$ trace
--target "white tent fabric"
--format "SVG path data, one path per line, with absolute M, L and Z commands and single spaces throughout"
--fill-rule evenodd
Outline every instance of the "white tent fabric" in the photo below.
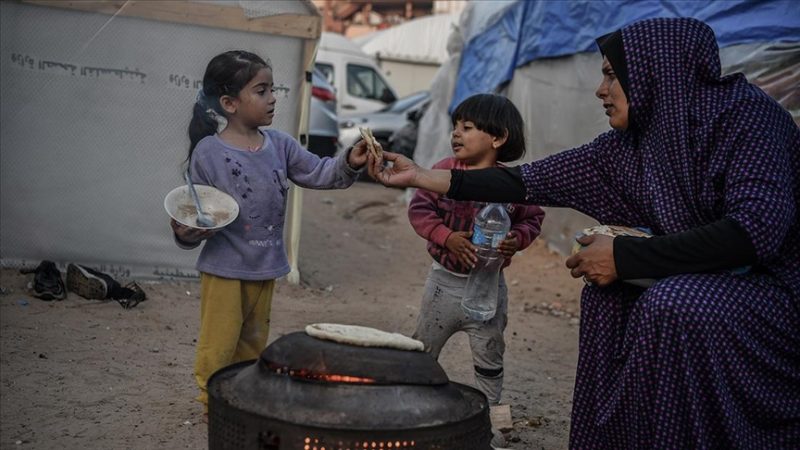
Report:
M 310 66 L 322 21 L 311 2 L 282 1 L 278 2 L 255 2 L 246 10 L 232 2 L 215 2 L 216 12 L 238 8 L 238 19 L 226 22 L 213 14 L 222 24 L 241 23 L 243 29 L 217 27 L 212 24 L 175 23 L 173 16 L 160 20 L 80 9 L 105 6 L 96 2 L 64 2 L 64 8 L 16 2 L 0 2 L 0 121 L 3 127 L 0 136 L 0 260 L 3 266 L 34 265 L 44 259 L 85 264 L 117 276 L 142 278 L 197 277 L 194 267 L 198 250 L 184 251 L 175 246 L 163 203 L 164 195 L 182 183 L 182 163 L 188 153 L 187 127 L 206 64 L 215 54 L 234 49 L 245 49 L 271 59 L 278 96 L 278 113 L 272 126 L 295 136 L 304 131 L 309 88 L 305 80 L 306 63 Z M 185 8 L 184 18 L 213 4 L 206 2 L 196 4 L 135 2 L 130 8 L 178 8 Z M 262 17 L 281 16 L 281 27 L 273 34 L 245 31 Z M 317 25 L 315 36 L 294 37 L 285 25 L 291 21 Z M 289 204 L 290 227 L 299 228 L 299 208 L 296 202 Z M 291 236 L 290 256 L 296 268 L 296 245 L 299 235 Z
M 448 36 L 458 19 L 458 14 L 439 14 L 414 19 L 394 27 L 378 32 L 376 36 L 362 45 L 362 51 L 379 59 L 434 64 L 442 64 L 447 58 L 446 40 L 441 36 Z
M 490 24 L 494 23 L 507 9 L 515 4 L 517 0 L 501 0 L 490 2 L 470 2 L 462 12 L 457 23 L 453 24 L 453 28 L 446 42 L 447 58 L 442 64 L 430 85 L 431 101 L 419 125 L 414 161 L 424 167 L 430 167 L 440 160 L 450 155 L 450 132 L 452 127 L 448 110 L 452 97 L 460 64 L 461 51 L 466 43 L 473 37 L 479 34 Z
M 341 34 L 329 32 L 322 33 L 322 37 L 319 48 L 321 49 L 339 53 L 348 53 L 360 56 L 364 54 L 363 50 L 355 43 Z
M 457 26 L 451 33 L 447 41 L 448 58 L 440 67 L 430 85 L 430 103 L 419 124 L 414 158 L 417 163 L 424 167 L 429 167 L 450 154 L 450 132 L 452 128 L 450 116 L 448 110 L 456 80 L 464 41 L 460 30 Z M 467 16 L 472 9 L 468 5 L 463 14 Z
M 390 29 L 382 29 L 384 30 L 379 30 L 365 34 L 355 37 L 350 38 L 352 42 L 363 49 L 363 46 L 379 36 Z
M 487 27 L 496 22 L 505 13 L 507 9 L 515 5 L 520 0 L 498 0 L 494 1 L 479 1 L 469 2 L 460 17 L 458 25 L 461 31 L 465 45 L 473 38 L 484 31 Z
M 420 121 L 414 158 L 417 163 L 423 167 L 430 167 L 437 162 L 451 154 L 450 143 L 450 134 L 452 127 L 450 116 L 448 110 L 456 83 L 460 62 L 461 53 L 465 44 L 472 37 L 482 32 L 488 24 L 492 23 L 509 7 L 517 2 L 512 1 L 482 2 L 470 2 L 462 12 L 458 22 L 449 36 L 447 42 L 448 57 L 441 66 L 430 85 L 431 100 L 425 114 Z

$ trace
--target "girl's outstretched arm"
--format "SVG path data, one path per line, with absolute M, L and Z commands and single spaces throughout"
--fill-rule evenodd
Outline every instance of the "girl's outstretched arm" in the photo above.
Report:
M 363 157 L 364 148 L 349 149 L 336 156 L 322 158 L 305 149 L 295 140 L 287 135 L 280 135 L 276 133 L 274 139 L 286 147 L 288 178 L 300 187 L 314 189 L 342 189 L 351 186 L 355 181 L 359 173 L 357 168 L 361 159 L 364 163 L 367 159 Z

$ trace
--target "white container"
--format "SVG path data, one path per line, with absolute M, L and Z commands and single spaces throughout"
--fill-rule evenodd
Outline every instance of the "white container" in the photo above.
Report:
M 203 211 L 211 215 L 215 223 L 213 227 L 201 227 L 197 225 L 197 211 L 187 185 L 183 185 L 174 189 L 167 194 L 164 200 L 164 206 L 169 216 L 185 226 L 205 230 L 217 230 L 223 228 L 233 222 L 239 214 L 239 206 L 233 197 L 211 186 L 194 184 Z

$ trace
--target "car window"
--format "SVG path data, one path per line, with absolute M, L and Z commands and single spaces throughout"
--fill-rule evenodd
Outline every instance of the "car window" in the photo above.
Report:
M 335 88 L 328 82 L 324 73 L 315 68 L 312 72 L 312 86 L 326 89 L 332 92 L 335 92 Z
M 427 98 L 429 94 L 426 92 L 419 92 L 400 99 L 386 106 L 385 108 L 381 109 L 381 112 L 386 112 L 401 113 L 415 106 L 422 101 Z
M 334 85 L 334 67 L 329 64 L 319 63 L 315 63 L 315 68 L 321 72 L 329 84 Z
M 388 99 L 394 100 L 394 96 L 391 91 L 377 72 L 370 67 L 351 64 L 347 64 L 347 89 L 349 94 L 357 97 L 374 100 L 385 101 Z

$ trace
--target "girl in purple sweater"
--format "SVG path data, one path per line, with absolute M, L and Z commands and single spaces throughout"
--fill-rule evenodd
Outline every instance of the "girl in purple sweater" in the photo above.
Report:
M 285 275 L 290 271 L 283 240 L 283 229 L 289 180 L 301 187 L 319 189 L 347 188 L 357 179 L 358 169 L 366 163 L 366 147 L 363 142 L 335 158 L 320 158 L 304 149 L 294 138 L 281 131 L 260 129 L 271 124 L 275 113 L 276 99 L 273 93 L 273 75 L 271 65 L 257 55 L 243 51 L 229 51 L 214 57 L 208 64 L 189 127 L 189 171 L 193 182 L 213 186 L 235 197 L 241 212 L 233 223 L 216 232 L 186 227 L 173 220 L 171 224 L 178 245 L 183 248 L 194 248 L 206 241 L 197 262 L 201 280 L 201 321 L 194 371 L 200 394 L 197 399 L 207 412 L 206 381 L 216 370 L 236 362 L 257 358 L 267 342 L 270 308 L 275 279 Z M 225 128 L 217 133 L 220 119 L 224 119 Z
M 427 280 L 417 327 L 414 336 L 425 344 L 426 349 L 436 358 L 449 338 L 459 330 L 468 333 L 477 384 L 493 406 L 500 402 L 503 379 L 504 330 L 507 322 L 507 288 L 501 272 L 496 315 L 489 321 L 476 321 L 468 319 L 460 305 L 469 272 L 477 259 L 475 246 L 470 241 L 474 217 L 484 204 L 468 201 L 457 201 L 430 191 L 418 190 L 411 201 L 408 212 L 411 225 L 417 233 L 428 241 L 428 252 L 434 260 Z M 523 121 L 516 107 L 505 97 L 489 94 L 480 94 L 468 98 L 457 107 L 452 116 L 454 129 L 451 140 L 454 156 L 434 164 L 433 169 L 457 169 L 466 170 L 502 166 L 498 161 L 507 162 L 520 158 L 525 152 Z M 510 232 L 499 248 L 506 257 L 504 268 L 508 266 L 514 253 L 529 246 L 539 234 L 544 214 L 543 209 L 533 205 L 507 204 L 507 210 L 512 222 Z

